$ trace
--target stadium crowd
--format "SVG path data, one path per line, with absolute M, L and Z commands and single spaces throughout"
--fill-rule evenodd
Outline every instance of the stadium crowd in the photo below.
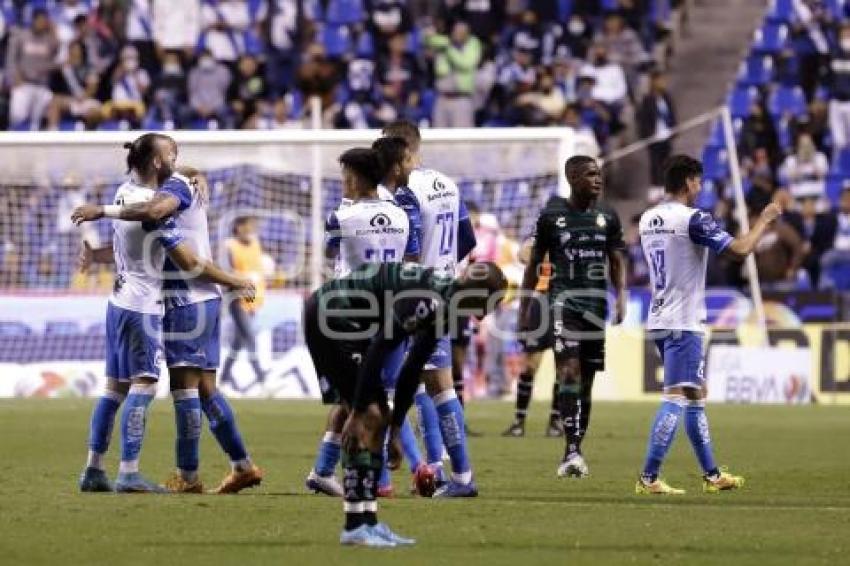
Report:
M 664 67 L 672 14 L 681 2 L 673 0 L 183 0 L 1 0 L 0 33 L 3 48 L 2 117 L 13 130 L 63 129 L 298 128 L 305 124 L 305 101 L 311 94 L 322 97 L 324 127 L 349 128 L 377 127 L 401 116 L 436 126 L 572 125 L 582 131 L 591 150 L 605 149 L 610 137 L 621 132 L 648 88 L 650 71 Z
M 748 211 L 751 219 L 773 200 L 779 202 L 786 211 L 782 220 L 765 235 L 755 255 L 761 284 L 764 289 L 784 291 L 825 288 L 850 289 L 850 109 L 850 5 L 840 0 L 774 0 L 753 40 L 728 99 L 734 122 L 738 153 L 740 157 Z M 716 123 L 703 152 L 705 190 L 701 196 L 701 207 L 712 211 L 732 226 L 736 225 L 729 161 L 721 125 Z M 742 270 L 720 261 L 710 271 L 710 281 L 716 285 L 742 285 Z

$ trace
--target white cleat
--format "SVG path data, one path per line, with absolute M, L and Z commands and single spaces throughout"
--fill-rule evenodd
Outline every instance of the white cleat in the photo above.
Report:
M 306 479 L 305 484 L 308 490 L 314 493 L 321 493 L 333 497 L 342 497 L 344 492 L 342 487 L 334 475 L 326 476 L 320 476 L 315 470 L 311 470 Z
M 589 476 L 589 469 L 584 459 L 580 454 L 575 453 L 571 455 L 563 462 L 559 466 L 556 473 L 558 477 L 566 477 L 583 478 Z

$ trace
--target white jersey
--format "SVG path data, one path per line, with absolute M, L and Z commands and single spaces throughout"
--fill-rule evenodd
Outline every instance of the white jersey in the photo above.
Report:
M 420 248 L 420 264 L 434 268 L 439 272 L 454 275 L 457 263 L 458 235 L 458 227 L 461 221 L 469 217 L 457 186 L 452 180 L 437 171 L 425 169 L 418 169 L 410 173 L 408 187 L 399 188 L 396 193 L 396 200 L 404 209 L 411 221 L 411 230 Z
M 175 174 L 158 190 L 168 193 L 177 198 L 180 204 L 173 216 L 175 226 L 186 244 L 190 247 L 200 260 L 212 260 L 207 215 L 207 204 L 204 197 L 191 183 L 190 179 L 180 174 Z M 219 286 L 195 276 L 181 272 L 168 258 L 165 263 L 163 290 L 163 296 L 166 308 L 198 303 L 221 297 Z
M 162 284 L 162 272 L 166 257 L 166 250 L 175 246 L 181 241 L 171 225 L 153 226 L 137 221 L 130 221 L 115 219 L 113 223 L 113 251 L 116 268 L 116 276 L 113 291 L 108 301 L 118 307 L 135 312 L 162 315 L 163 305 L 161 292 Z M 149 201 L 154 196 L 154 190 L 130 180 L 121 185 L 117 191 L 114 203 L 119 206 Z
M 339 256 L 335 270 L 338 277 L 345 276 L 363 263 L 379 263 L 402 262 L 406 253 L 416 253 L 408 248 L 411 241 L 408 217 L 402 209 L 393 202 L 380 199 L 354 201 L 346 206 L 342 206 L 328 217 L 326 225 L 326 248 Z
M 705 296 L 706 268 L 709 248 L 719 255 L 732 241 L 732 237 L 720 228 L 712 216 L 703 211 L 670 201 L 662 203 L 646 211 L 641 217 L 639 227 L 641 243 L 650 271 L 652 298 L 647 325 L 650 330 L 659 329 L 701 331 L 706 317 Z

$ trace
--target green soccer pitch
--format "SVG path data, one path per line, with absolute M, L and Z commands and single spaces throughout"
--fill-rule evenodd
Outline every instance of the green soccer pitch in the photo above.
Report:
M 341 501 L 305 493 L 303 485 L 322 432 L 326 410 L 317 402 L 244 401 L 233 404 L 252 457 L 267 473 L 262 486 L 235 496 L 79 494 L 76 481 L 84 463 L 91 400 L 1 400 L 0 407 L 0 562 L 7 564 L 204 564 L 266 564 L 303 566 L 309 564 L 496 565 L 655 563 L 689 564 L 845 564 L 850 550 L 850 411 L 840 407 L 710 406 L 708 410 L 718 461 L 748 479 L 743 491 L 713 495 L 702 494 L 699 474 L 684 431 L 680 432 L 662 475 L 674 486 L 688 488 L 689 495 L 675 499 L 633 495 L 634 483 L 641 464 L 654 404 L 596 404 L 584 451 L 593 475 L 584 481 L 554 477 L 564 442 L 542 437 L 547 407 L 533 405 L 525 439 L 499 437 L 513 415 L 508 403 L 472 403 L 468 421 L 486 436 L 469 440 L 480 498 L 468 500 L 427 500 L 407 496 L 408 472 L 395 474 L 396 499 L 382 500 L 379 517 L 400 533 L 419 539 L 417 547 L 386 550 L 342 548 L 337 543 L 342 520 Z M 173 414 L 170 400 L 155 401 L 141 462 L 144 473 L 163 482 L 173 466 Z M 227 469 L 226 460 L 206 430 L 202 442 L 201 475 L 207 486 L 214 487 Z M 116 432 L 107 462 L 113 478 L 120 446 Z

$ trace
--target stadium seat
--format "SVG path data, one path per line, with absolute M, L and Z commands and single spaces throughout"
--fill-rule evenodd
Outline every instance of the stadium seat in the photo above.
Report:
M 374 57 L 374 42 L 372 36 L 368 31 L 364 30 L 358 37 L 356 47 L 356 55 L 359 57 L 370 59 Z
M 334 58 L 338 58 L 351 53 L 352 49 L 352 40 L 350 30 L 345 26 L 329 24 L 324 27 L 322 34 L 322 40 L 328 56 Z
M 819 286 L 821 289 L 850 290 L 850 258 L 845 258 L 837 257 L 829 252 L 823 256 L 821 263 L 821 276 Z
M 826 179 L 825 184 L 825 190 L 826 196 L 829 200 L 832 206 L 837 206 L 843 187 L 846 178 L 842 175 L 838 174 L 829 174 Z
M 788 38 L 788 29 L 786 25 L 778 23 L 766 23 L 759 29 L 754 32 L 753 51 L 760 54 L 776 54 L 786 46 Z
M 770 57 L 762 55 L 751 55 L 742 63 L 739 71 L 738 80 L 739 84 L 746 86 L 762 86 L 770 82 L 773 76 L 773 63 Z
M 0 336 L 27 336 L 32 334 L 32 329 L 24 323 L 16 321 L 0 321 Z
M 568 21 L 572 13 L 573 9 L 573 0 L 558 0 L 559 20 L 564 22 Z
M 840 174 L 845 177 L 850 177 L 850 148 L 844 148 L 839 152 L 837 157 L 834 161 L 832 167 L 832 173 Z
M 330 0 L 327 4 L 325 15 L 325 21 L 329 24 L 345 25 L 358 23 L 364 20 L 366 16 L 362 0 Z
M 774 118 L 774 126 L 776 131 L 779 144 L 783 151 L 788 152 L 793 151 L 793 145 L 792 134 L 789 120 L 780 118 Z
M 729 96 L 727 103 L 733 118 L 745 118 L 749 116 L 751 107 L 756 100 L 758 95 L 757 90 L 753 87 L 737 87 Z
M 729 175 L 729 171 L 728 154 L 725 148 L 707 147 L 703 150 L 702 159 L 704 171 L 703 178 L 707 180 L 720 181 L 727 179 Z
M 791 21 L 794 15 L 794 11 L 793 0 L 772 0 L 771 5 L 768 11 L 767 16 L 768 21 L 776 23 L 786 23 Z
M 807 112 L 807 106 L 804 94 L 802 90 L 799 86 L 780 86 L 775 88 L 768 98 L 767 106 L 769 113 L 775 117 L 782 116 L 798 116 Z
M 63 335 L 63 336 L 80 334 L 80 328 L 77 321 L 67 320 L 60 320 L 56 321 L 48 321 L 45 326 L 45 335 Z

